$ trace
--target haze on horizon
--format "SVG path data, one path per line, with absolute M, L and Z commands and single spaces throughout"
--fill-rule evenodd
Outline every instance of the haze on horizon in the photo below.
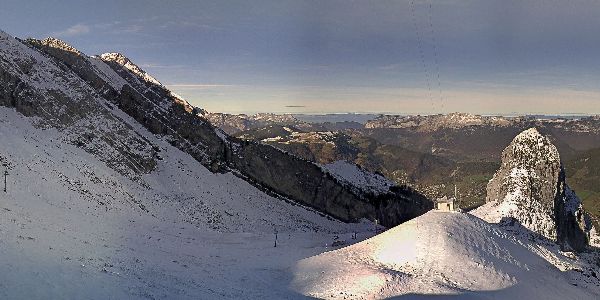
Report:
M 243 113 L 267 112 L 310 113 L 444 113 L 457 111 L 484 114 L 600 114 L 600 36 L 597 31 L 600 26 L 600 1 L 461 1 L 455 0 L 433 1 L 130 1 L 29 1 L 1 0 L 0 29 L 20 38 L 54 36 L 62 39 L 89 55 L 111 52 L 123 53 L 175 92 L 183 96 L 192 104 L 216 112 Z

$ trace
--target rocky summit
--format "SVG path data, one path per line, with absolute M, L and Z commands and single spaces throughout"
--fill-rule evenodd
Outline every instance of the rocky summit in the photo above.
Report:
M 547 137 L 542 135 L 536 128 L 530 128 L 519 134 L 503 151 L 501 167 L 487 185 L 487 196 L 485 208 L 480 208 L 477 214 L 489 221 L 507 224 L 519 223 L 530 230 L 557 242 L 563 250 L 583 251 L 589 244 L 589 233 L 591 229 L 591 221 L 584 211 L 580 200 L 565 181 L 565 174 L 558 150 Z

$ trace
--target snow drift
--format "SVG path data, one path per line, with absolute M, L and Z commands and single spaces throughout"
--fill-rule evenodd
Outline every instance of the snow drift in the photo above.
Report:
M 597 299 L 600 295 L 600 282 L 597 277 L 597 267 L 585 260 L 577 260 L 560 251 L 557 245 L 534 238 L 535 234 L 522 227 L 508 229 L 484 221 L 470 214 L 431 211 L 422 216 L 400 225 L 372 238 L 351 246 L 302 260 L 296 265 L 293 287 L 298 291 L 308 296 L 327 299 L 380 299 L 403 296 L 409 299 L 428 299 L 436 295 L 450 298 L 465 299 Z

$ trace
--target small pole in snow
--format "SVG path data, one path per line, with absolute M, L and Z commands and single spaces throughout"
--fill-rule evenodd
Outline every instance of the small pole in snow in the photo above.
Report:
M 274 232 L 275 236 L 274 247 L 277 247 L 277 240 L 278 232 L 275 228 Z
M 378 226 L 377 228 L 378 224 L 378 220 L 377 219 L 373 220 L 375 221 L 375 234 L 379 233 L 378 232 Z
M 7 190 L 7 176 L 9 175 L 8 170 L 8 165 L 5 163 L 3 164 L 5 168 L 4 175 L 4 191 L 6 194 Z

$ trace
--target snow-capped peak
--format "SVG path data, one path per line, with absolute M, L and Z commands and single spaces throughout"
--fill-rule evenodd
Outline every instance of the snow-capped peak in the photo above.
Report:
M 99 56 L 102 60 L 114 62 L 119 64 L 126 68 L 146 81 L 157 85 L 164 86 L 160 82 L 131 61 L 131 60 L 122 54 L 115 52 L 110 53 L 104 53 Z
M 50 46 L 54 48 L 56 48 L 74 53 L 78 55 L 82 55 L 82 53 L 78 50 L 67 43 L 59 39 L 52 37 L 48 37 L 42 41 L 42 44 Z
M 512 154 L 522 161 L 526 160 L 533 161 L 538 163 L 543 162 L 560 162 L 560 157 L 557 148 L 552 144 L 548 138 L 544 136 L 535 128 L 531 128 L 524 131 L 515 137 L 511 145 L 513 145 L 512 150 Z

